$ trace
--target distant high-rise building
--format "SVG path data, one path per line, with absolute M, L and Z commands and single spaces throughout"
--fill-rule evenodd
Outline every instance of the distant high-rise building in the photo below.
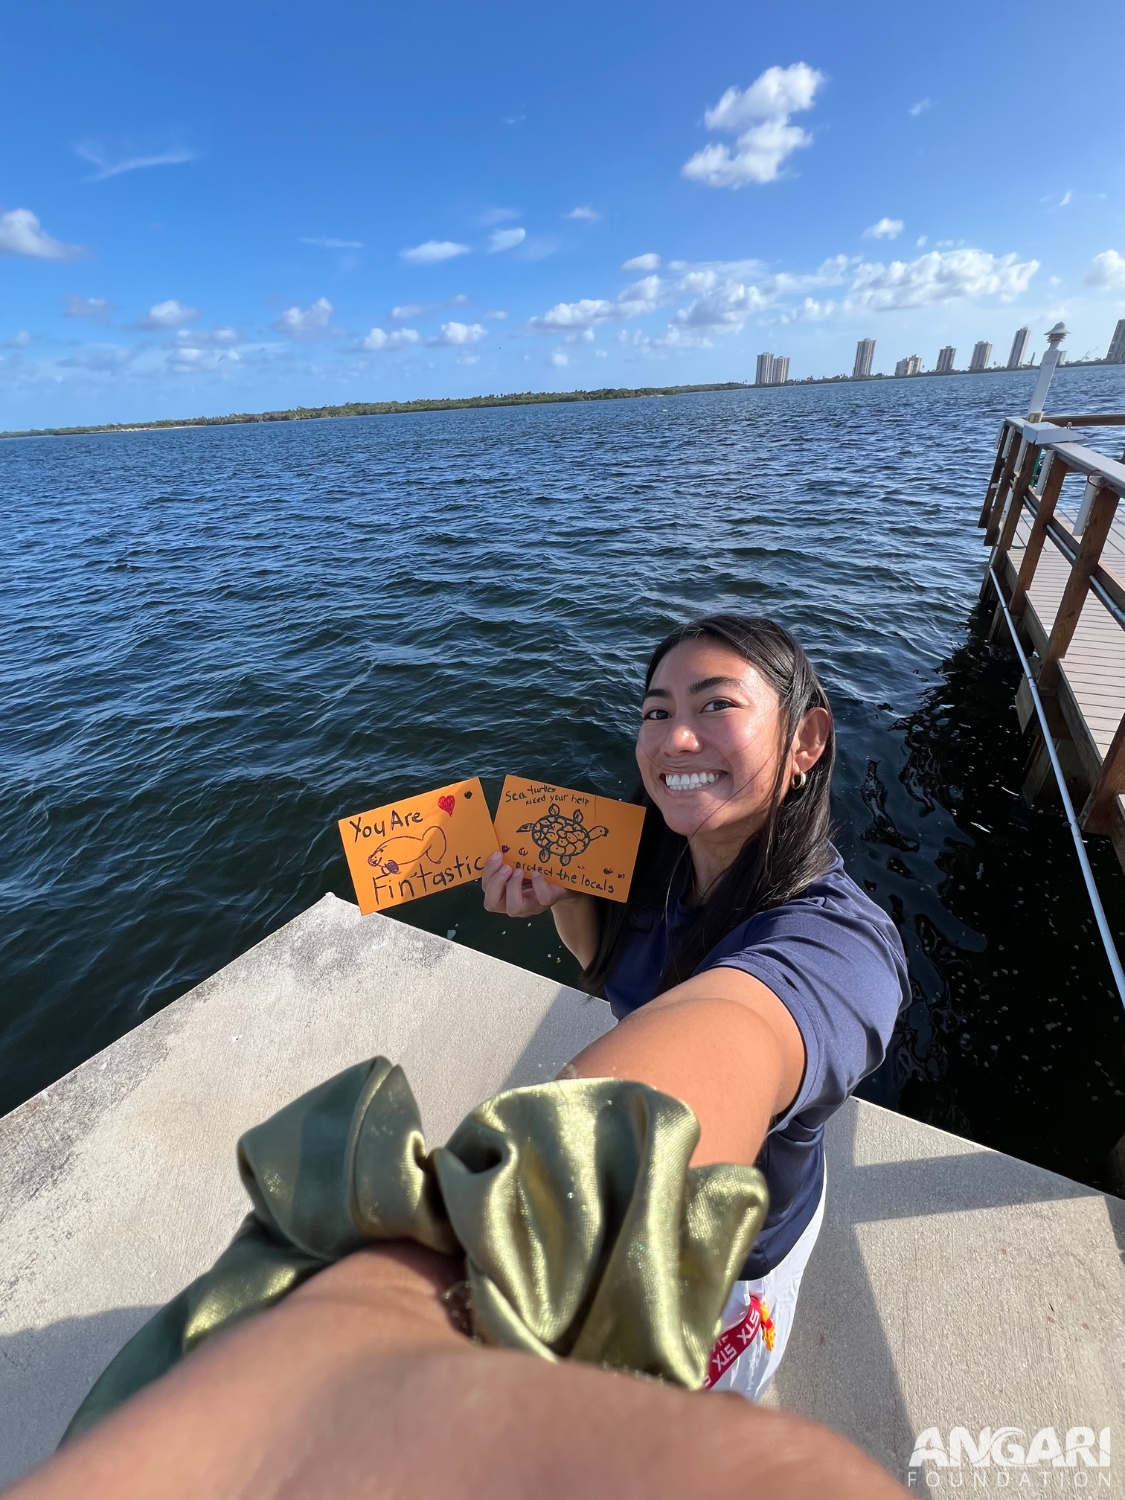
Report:
M 921 361 L 919 356 L 915 354 L 900 360 L 896 363 L 895 372 L 896 377 L 914 376 L 921 373 Z
M 871 375 L 875 344 L 875 340 L 870 338 L 858 341 L 852 378 L 863 378 Z
M 785 384 L 789 377 L 790 357 L 763 353 L 757 357 L 755 385 Z
M 991 358 L 992 350 L 992 344 L 986 341 L 978 341 L 974 346 L 969 368 L 971 372 L 980 372 L 987 369 Z
M 956 351 L 955 346 L 944 346 L 939 352 L 936 367 L 936 373 L 952 373 Z
M 1125 363 L 1125 318 L 1118 320 L 1106 358 L 1109 363 Z
M 1018 329 L 1014 336 L 1007 364 L 1008 369 L 1019 369 L 1024 365 L 1026 352 L 1030 337 L 1030 329 L 1025 326 Z

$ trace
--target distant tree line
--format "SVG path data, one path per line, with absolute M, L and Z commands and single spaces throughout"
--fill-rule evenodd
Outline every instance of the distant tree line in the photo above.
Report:
M 112 432 L 251 423 L 339 418 L 550 403 L 616 400 L 700 392 L 746 389 L 746 382 L 727 382 L 716 384 L 682 385 L 660 388 L 606 388 L 590 391 L 554 392 L 530 392 L 462 398 L 423 399 L 406 402 L 359 402 L 256 413 L 242 413 L 219 416 L 0 432 L 0 437 L 59 436 Z

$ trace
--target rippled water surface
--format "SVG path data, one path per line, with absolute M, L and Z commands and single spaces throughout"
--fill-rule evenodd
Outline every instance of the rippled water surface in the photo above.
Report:
M 867 1092 L 916 1115 L 1095 1182 L 1125 1123 L 1125 1036 L 1065 828 L 1049 806 L 1029 812 L 1018 799 L 1025 750 L 1011 705 L 1018 672 L 970 620 L 985 558 L 975 526 L 999 417 L 1027 402 L 1027 374 L 703 394 L 615 402 L 16 441 L 0 444 L 6 542 L 0 562 L 0 1112 L 16 1105 L 330 891 L 351 896 L 335 819 L 362 807 L 476 772 L 494 797 L 505 771 L 626 796 L 632 788 L 637 689 L 650 647 L 675 622 L 721 608 L 774 614 L 797 633 L 822 671 L 839 721 L 838 839 L 851 871 L 897 919 L 909 952 L 917 993 L 889 1063 Z M 554 976 L 575 975 L 546 918 L 529 925 L 486 916 L 471 886 L 403 908 L 401 918 Z M 1122 409 L 1120 371 L 1062 371 L 1054 393 L 1070 409 Z M 1116 927 L 1125 930 L 1124 884 L 1112 855 L 1093 849 Z

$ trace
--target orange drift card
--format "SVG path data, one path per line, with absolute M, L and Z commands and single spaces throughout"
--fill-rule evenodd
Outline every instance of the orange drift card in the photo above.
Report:
M 506 861 L 529 872 L 538 870 L 559 884 L 621 902 L 627 900 L 644 819 L 642 807 L 508 775 L 504 783 L 494 824 L 495 833 Z
M 498 846 L 481 783 L 475 777 L 338 821 L 361 914 L 367 914 L 402 904 L 439 890 L 479 879 L 486 859 Z

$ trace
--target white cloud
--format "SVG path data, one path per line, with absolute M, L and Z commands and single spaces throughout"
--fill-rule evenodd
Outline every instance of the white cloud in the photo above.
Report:
M 591 223 L 597 223 L 601 216 L 591 205 L 578 205 L 564 215 L 566 219 Z
M 417 331 L 409 328 L 400 329 L 388 334 L 385 330 L 376 327 L 371 330 L 358 346 L 361 350 L 369 352 L 380 352 L 397 350 L 420 342 L 420 336 Z
M 328 249 L 337 250 L 363 248 L 363 242 L 323 237 L 300 237 L 301 243 Z
M 560 368 L 566 368 L 569 364 L 569 357 L 566 352 L 560 349 L 556 349 L 549 355 L 549 363 L 553 366 Z
M 520 254 L 522 260 L 535 262 L 543 259 L 554 253 L 558 247 L 558 240 L 550 236 L 538 236 L 527 239 Z
M 847 311 L 870 310 L 877 311 L 932 306 L 965 298 L 996 296 L 1007 302 L 1024 292 L 1039 266 L 1038 261 L 1017 262 L 1015 254 L 998 257 L 976 249 L 960 249 L 946 252 L 932 251 L 909 263 L 895 261 L 886 266 L 878 263 L 860 263 L 851 276 L 846 303 Z
M 479 323 L 468 325 L 454 320 L 441 325 L 439 336 L 426 341 L 430 347 L 461 346 L 475 344 L 484 336 L 487 330 Z
M 127 346 L 101 345 L 85 345 L 57 361 L 60 366 L 87 370 L 102 373 L 115 373 L 131 363 L 135 355 L 135 350 Z
M 32 342 L 32 337 L 29 331 L 25 330 L 19 330 L 5 341 L 4 347 L 15 349 L 21 349 L 29 347 Z
M 174 347 L 180 350 L 192 349 L 197 351 L 210 350 L 229 349 L 238 343 L 240 338 L 238 330 L 229 326 L 219 326 L 210 330 L 180 330 L 176 335 Z
M 151 307 L 148 313 L 136 322 L 135 327 L 139 329 L 154 330 L 174 329 L 197 319 L 200 315 L 199 310 L 182 305 L 175 299 L 169 299 Z
M 1061 207 L 1068 206 L 1072 200 L 1072 190 L 1067 190 L 1061 198 L 1058 206 Z
M 288 308 L 275 319 L 271 326 L 275 331 L 298 341 L 308 342 L 323 338 L 330 330 L 330 321 L 333 310 L 332 304 L 322 296 L 305 310 L 295 306 Z
M 93 298 L 71 295 L 64 298 L 64 316 L 71 318 L 86 318 L 99 323 L 108 323 L 114 306 L 107 297 Z
M 0 214 L 0 254 L 4 253 L 48 260 L 71 261 L 84 257 L 87 253 L 82 247 L 62 243 L 43 230 L 36 215 L 28 209 L 19 208 Z
M 700 297 L 674 315 L 671 327 L 678 330 L 681 336 L 689 330 L 707 330 L 719 333 L 735 333 L 740 331 L 749 315 L 767 308 L 772 296 L 757 287 L 733 280 L 718 281 L 716 277 L 716 283 Z
M 909 114 L 913 117 L 918 117 L 932 107 L 932 101 L 928 98 L 924 98 L 910 107 Z
M 590 341 L 598 326 L 642 317 L 664 306 L 678 304 L 663 334 L 652 338 L 637 331 L 631 336 L 622 330 L 618 337 L 648 351 L 710 347 L 713 337 L 740 333 L 750 318 L 766 312 L 781 324 L 936 305 L 972 298 L 995 297 L 1008 302 L 1025 291 L 1038 268 L 1038 261 L 1018 262 L 1015 255 L 995 256 L 973 248 L 927 253 L 910 262 L 877 263 L 843 255 L 828 258 L 812 273 L 769 272 L 760 262 L 750 260 L 689 266 L 682 262 L 669 263 L 682 273 L 674 280 L 651 274 L 611 298 L 588 298 L 557 304 L 546 313 L 530 319 L 519 332 L 561 337 L 569 344 Z M 808 294 L 838 287 L 838 295 L 824 299 Z
M 558 303 L 545 314 L 528 320 L 527 329 L 534 333 L 553 335 L 570 333 L 594 327 L 608 321 L 623 321 L 652 311 L 659 305 L 664 285 L 658 276 L 652 275 L 635 283 L 611 299 L 583 299 L 570 303 Z
M 469 252 L 470 246 L 455 242 L 430 240 L 412 248 L 405 249 L 400 252 L 400 258 L 409 264 L 420 265 L 435 264 Z
M 417 303 L 398 305 L 392 308 L 389 314 L 390 320 L 396 322 L 427 317 L 439 309 L 445 307 L 458 307 L 468 305 L 471 299 L 466 294 L 457 294 L 446 299 L 422 304 Z
M 735 149 L 714 142 L 690 158 L 682 169 L 683 175 L 714 187 L 738 188 L 749 183 L 766 183 L 776 179 L 785 160 L 797 149 L 810 145 L 812 138 L 806 131 L 789 123 L 791 114 L 809 109 L 826 76 L 801 61 L 786 68 L 775 66 L 766 70 L 744 92 L 731 86 L 714 107 L 706 111 L 704 119 L 708 130 L 729 132 L 736 135 Z
M 490 253 L 502 252 L 513 248 L 521 244 L 526 239 L 526 230 L 522 228 L 495 230 L 490 236 L 488 248 Z
M 783 120 L 793 113 L 812 107 L 817 90 L 825 80 L 824 75 L 800 61 L 786 68 L 774 66 L 766 70 L 743 92 L 732 86 L 724 94 L 717 105 L 705 112 L 704 121 L 709 130 L 724 130 L 736 133 L 744 127 L 763 120 Z
M 657 270 L 662 262 L 659 254 L 648 252 L 632 258 L 623 263 L 622 269 L 629 271 L 640 271 L 649 272 Z
M 484 322 L 492 321 L 507 320 L 508 314 L 505 310 L 497 309 L 481 314 L 482 318 Z
M 916 248 L 924 248 L 928 241 L 928 235 L 920 235 L 916 241 Z
M 1111 248 L 1095 256 L 1085 279 L 1087 285 L 1097 288 L 1116 289 L 1125 288 L 1125 256 Z
M 238 350 L 221 344 L 177 344 L 169 353 L 167 363 L 170 370 L 178 372 L 212 371 L 227 366 L 240 364 L 242 356 Z
M 879 239 L 883 238 L 894 239 L 904 230 L 904 221 L 884 217 L 863 231 L 863 238 Z
M 490 227 L 497 224 L 507 222 L 520 216 L 519 211 L 511 208 L 496 208 L 487 211 L 478 216 L 476 223 L 482 227 Z
M 97 168 L 97 172 L 88 180 L 99 181 L 133 170 L 165 165 L 182 164 L 196 159 L 196 153 L 186 148 L 178 147 L 155 153 L 122 157 L 111 161 L 111 153 L 103 143 L 91 140 L 80 143 L 75 147 L 77 154 Z

